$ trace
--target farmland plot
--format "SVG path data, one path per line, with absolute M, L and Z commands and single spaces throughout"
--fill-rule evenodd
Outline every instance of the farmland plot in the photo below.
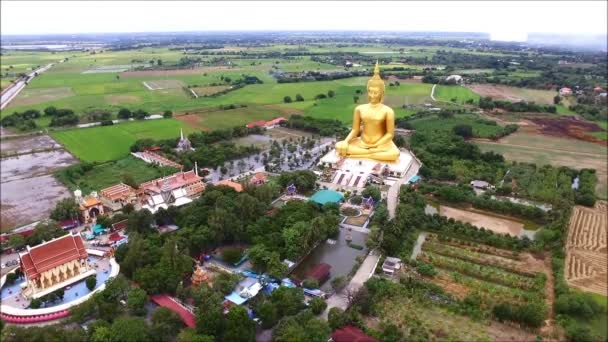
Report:
M 566 260 L 566 279 L 569 285 L 581 290 L 595 293 L 606 296 L 608 292 L 607 269 L 608 265 L 607 234 L 607 202 L 602 201 L 598 201 L 593 209 L 587 208 L 580 206 L 575 206 L 570 220 L 567 243 L 566 244 L 567 255 Z

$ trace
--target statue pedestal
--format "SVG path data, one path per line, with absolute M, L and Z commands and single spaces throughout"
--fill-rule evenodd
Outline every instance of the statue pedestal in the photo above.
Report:
M 389 178 L 400 179 L 409 176 L 411 166 L 418 163 L 408 150 L 400 150 L 401 153 L 398 159 L 394 162 L 379 161 L 365 158 L 341 157 L 333 149 L 320 159 L 318 165 L 327 170 L 326 175 L 330 179 L 326 179 L 328 183 L 332 183 L 338 186 L 357 188 L 364 188 L 368 181 L 382 184 L 385 179 Z M 414 174 L 414 176 L 417 172 L 417 167 Z

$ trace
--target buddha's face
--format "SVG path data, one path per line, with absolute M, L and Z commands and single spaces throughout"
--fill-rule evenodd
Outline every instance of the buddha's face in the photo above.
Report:
M 368 87 L 368 101 L 372 104 L 377 104 L 381 102 L 383 95 L 383 93 L 380 87 L 375 86 L 372 86 Z

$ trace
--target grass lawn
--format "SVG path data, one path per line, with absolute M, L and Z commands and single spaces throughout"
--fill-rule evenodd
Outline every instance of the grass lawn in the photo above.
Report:
M 97 191 L 121 182 L 124 180 L 125 176 L 130 176 L 138 183 L 144 182 L 153 179 L 163 176 L 162 171 L 159 167 L 154 166 L 132 156 L 128 156 L 125 158 L 108 162 L 94 166 L 94 168 L 76 179 L 70 178 L 60 170 L 55 173 L 56 178 L 71 190 L 79 189 L 86 193 L 93 191 Z
M 262 120 L 270 120 L 282 116 L 286 118 L 293 114 L 302 114 L 302 110 L 285 105 L 250 105 L 246 107 L 229 110 L 217 110 L 200 113 L 192 112 L 187 115 L 180 115 L 175 118 L 195 128 L 203 130 L 208 130 L 230 128 L 237 126 L 244 125 L 250 122 Z
M 145 138 L 160 139 L 167 139 L 179 136 L 180 127 L 184 129 L 184 133 L 190 133 L 196 131 L 189 126 L 175 119 L 161 119 L 155 120 L 130 122 L 111 126 L 100 126 L 89 128 L 64 130 L 51 133 L 52 137 L 62 144 L 73 154 L 81 160 L 90 162 L 97 161 L 106 161 L 119 159 L 128 155 L 130 146 L 137 140 Z
M 432 130 L 447 131 L 451 131 L 454 126 L 462 124 L 470 125 L 472 127 L 474 136 L 482 138 L 488 138 L 503 131 L 503 127 L 496 125 L 492 125 L 479 121 L 481 118 L 472 114 L 459 114 L 461 115 L 456 115 L 450 118 L 441 118 L 436 115 L 432 115 L 418 119 L 412 120 L 411 123 L 414 129 L 424 131 Z
M 604 200 L 608 195 L 608 154 L 605 147 L 598 144 L 572 139 L 562 138 L 530 133 L 517 132 L 499 140 L 497 143 L 479 141 L 475 143 L 485 152 L 492 151 L 502 154 L 506 159 L 521 162 L 534 163 L 540 166 L 548 164 L 555 166 L 567 166 L 575 169 L 590 168 L 596 170 L 598 181 L 596 189 L 596 195 Z
M 447 101 L 459 103 L 463 104 L 468 100 L 472 100 L 478 102 L 480 96 L 469 89 L 465 87 L 459 86 L 453 86 L 437 85 L 434 96 L 437 100 L 442 101 Z M 451 100 L 455 99 L 455 101 Z

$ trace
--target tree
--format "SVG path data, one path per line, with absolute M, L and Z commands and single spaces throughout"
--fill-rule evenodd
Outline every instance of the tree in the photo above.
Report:
M 142 210 L 133 212 L 129 214 L 126 231 L 131 232 L 145 233 L 151 231 L 151 226 L 153 222 L 153 217 L 149 210 L 144 209 Z
M 111 341 L 112 337 L 112 332 L 110 327 L 104 326 L 100 326 L 93 330 L 93 332 L 90 339 L 91 342 L 106 342 Z
M 90 276 L 85 280 L 86 286 L 89 290 L 90 291 L 91 291 L 95 288 L 97 281 L 96 276 Z
M 310 307 L 312 311 L 316 316 L 325 310 L 327 306 L 327 303 L 322 299 L 316 297 L 312 299 L 310 303 Z
M 196 315 L 196 332 L 203 334 L 213 336 L 220 340 L 221 334 L 223 330 L 224 322 L 222 299 L 217 292 L 211 291 L 207 286 L 201 286 L 198 293 L 193 294 L 193 296 L 198 303 Z
M 134 112 L 133 113 L 133 117 L 137 120 L 142 120 L 149 116 L 149 113 L 141 109 L 139 109 Z
M 149 341 L 148 327 L 144 319 L 139 317 L 119 317 L 113 322 L 111 330 L 112 334 L 111 341 Z
M 381 192 L 379 188 L 375 186 L 368 186 L 362 191 L 361 196 L 368 198 L 370 195 L 376 203 L 377 202 L 381 199 Z
M 303 308 L 304 295 L 302 288 L 294 288 L 280 287 L 273 291 L 270 298 L 272 302 L 276 307 L 280 317 L 291 315 L 295 314 Z
M 346 277 L 342 275 L 343 276 L 339 276 L 331 280 L 331 285 L 334 290 L 339 293 L 346 286 L 348 282 Z
M 117 81 L 120 80 L 120 74 L 119 76 L 117 73 L 116 78 Z
M 118 115 L 117 115 L 119 119 L 127 120 L 132 117 L 132 113 L 129 109 L 125 108 L 121 108 L 118 113 Z
M 296 94 L 295 98 L 297 102 L 301 102 L 305 100 L 304 99 L 302 95 L 298 93 L 299 94 Z
M 162 65 L 162 61 L 159 57 L 159 59 L 157 59 L 157 66 L 161 66 Z
M 138 288 L 132 288 L 128 293 L 127 306 L 132 313 L 136 315 L 143 315 L 146 313 L 145 306 L 148 301 L 148 296 L 145 290 Z
M 561 102 L 561 97 L 559 95 L 556 95 L 555 97 L 554 95 L 553 102 L 556 106 L 557 105 Z
M 53 106 L 50 106 L 44 109 L 44 114 L 47 116 L 55 116 L 57 113 L 57 108 Z
M 278 313 L 276 308 L 271 301 L 267 300 L 258 305 L 255 310 L 256 314 L 260 319 L 262 323 L 262 327 L 265 329 L 269 329 L 273 327 L 277 323 L 278 319 Z
M 73 198 L 67 198 L 58 202 L 55 207 L 52 211 L 50 215 L 51 218 L 57 221 L 76 218 L 78 217 L 80 213 L 78 205 Z
M 18 249 L 22 248 L 25 244 L 26 240 L 25 239 L 22 235 L 18 234 L 13 234 L 9 239 L 9 245 L 12 247 L 16 249 Z
M 249 317 L 245 308 L 241 306 L 233 306 L 226 316 L 226 327 L 224 333 L 223 340 L 237 342 L 242 341 L 244 342 L 255 341 L 255 324 Z
M 183 324 L 179 316 L 174 312 L 167 308 L 160 307 L 153 311 L 152 318 L 152 331 L 155 337 L 162 341 L 169 341 L 173 337 L 177 335 L 183 325 Z
M 201 335 L 196 333 L 196 330 L 189 328 L 180 331 L 180 332 L 177 336 L 177 342 L 214 342 L 214 341 L 213 337 L 206 335 Z
M 327 94 L 327 95 L 329 98 L 333 98 L 335 96 L 335 92 L 333 90 L 329 90 Z
M 452 129 L 455 134 L 460 136 L 466 139 L 469 138 L 473 137 L 473 130 L 471 125 L 461 124 L 453 127 L 453 129 Z
M 292 102 L 292 98 L 289 96 L 285 96 L 283 99 L 284 103 L 290 103 Z
M 163 114 L 163 118 L 171 118 L 173 115 L 172 111 L 168 110 L 166 110 Z
M 359 96 L 355 95 L 354 97 L 353 95 L 353 99 L 354 103 L 358 103 L 359 99 Z

